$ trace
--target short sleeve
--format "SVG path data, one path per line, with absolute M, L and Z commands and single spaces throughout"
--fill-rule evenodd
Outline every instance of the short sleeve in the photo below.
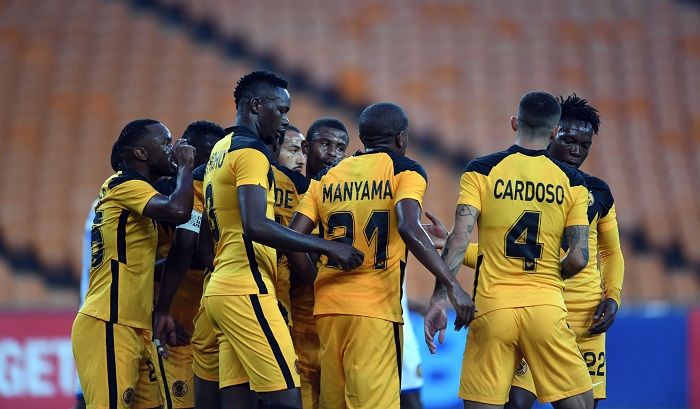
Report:
M 573 197 L 573 205 L 567 216 L 565 227 L 576 226 L 588 226 L 589 224 L 587 213 L 588 205 L 588 190 L 585 186 L 579 185 L 571 188 L 571 190 Z
M 143 211 L 150 199 L 158 194 L 154 187 L 144 180 L 132 179 L 119 184 L 110 190 L 110 195 L 117 204 L 129 210 L 137 213 L 143 216 Z
M 320 181 L 312 180 L 310 185 L 306 193 L 302 198 L 297 206 L 294 210 L 296 212 L 302 214 L 311 219 L 314 224 L 318 224 L 320 219 L 319 210 L 317 199 L 318 195 L 318 191 L 322 185 Z
M 460 194 L 458 202 L 459 205 L 469 205 L 481 211 L 481 199 L 479 178 L 482 177 L 478 172 L 471 171 L 463 172 L 460 182 Z
M 248 148 L 239 150 L 240 154 L 236 156 L 232 165 L 236 186 L 251 185 L 259 185 L 268 189 L 268 174 L 270 171 L 270 162 L 265 154 L 256 149 Z
M 402 171 L 396 175 L 396 191 L 394 204 L 404 199 L 414 199 L 422 206 L 423 197 L 427 187 L 426 179 L 416 171 Z
M 617 228 L 618 224 L 616 218 L 616 214 L 615 205 L 612 206 L 606 215 L 598 221 L 598 225 L 597 228 L 599 233 L 607 232 L 615 228 Z

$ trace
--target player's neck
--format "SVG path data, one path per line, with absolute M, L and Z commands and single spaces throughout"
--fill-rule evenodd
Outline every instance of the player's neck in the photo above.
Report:
M 239 126 L 248 128 L 258 139 L 261 139 L 260 136 L 259 130 L 255 123 L 251 119 L 246 117 L 246 116 L 239 115 L 236 119 L 235 124 L 234 122 L 234 127 Z
M 521 135 L 516 136 L 515 144 L 523 148 L 531 150 L 546 150 L 549 140 L 545 138 L 533 138 L 525 137 Z
M 140 162 L 136 163 L 127 163 L 127 166 L 137 173 L 145 178 L 149 183 L 153 184 L 158 181 L 158 177 L 153 174 L 150 170 L 146 164 Z

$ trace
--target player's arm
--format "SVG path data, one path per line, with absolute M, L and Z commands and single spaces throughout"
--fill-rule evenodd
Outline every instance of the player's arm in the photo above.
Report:
M 160 221 L 176 224 L 181 224 L 187 222 L 191 215 L 193 204 L 193 191 L 192 174 L 195 149 L 181 139 L 175 142 L 173 152 L 178 169 L 176 180 L 176 188 L 170 196 L 166 196 L 161 194 L 157 194 L 150 199 L 144 208 L 142 214 L 147 217 Z
M 435 250 L 434 244 L 423 228 L 420 221 L 421 213 L 420 203 L 416 199 L 407 198 L 397 202 L 395 206 L 397 217 L 399 234 L 409 250 L 435 277 L 438 282 L 445 288 L 446 294 L 457 312 L 456 330 L 471 322 L 474 310 L 474 304 L 471 298 L 462 288 L 454 276 L 448 268 Z
M 605 296 L 604 300 L 599 304 L 594 314 L 594 321 L 589 331 L 593 334 L 606 332 L 612 325 L 621 302 L 621 293 L 624 275 L 624 259 L 621 248 L 618 228 L 614 208 L 598 222 L 598 248 L 600 260 L 600 268 L 603 284 L 603 288 Z
M 297 275 L 309 285 L 313 287 L 317 272 L 314 259 L 308 253 L 292 252 L 285 252 L 292 273 Z M 316 223 L 308 217 L 295 211 L 289 224 L 289 228 L 302 234 L 310 234 L 315 227 Z
M 467 247 L 473 230 L 476 224 L 480 211 L 471 205 L 459 204 L 456 209 L 453 229 L 449 234 L 441 256 L 451 275 L 456 276 L 464 259 Z M 424 333 L 426 343 L 431 353 L 436 353 L 436 346 L 434 340 L 435 334 L 439 332 L 438 340 L 441 344 L 444 340 L 444 336 L 447 322 L 446 310 L 447 290 L 440 282 L 436 280 L 434 291 L 430 301 L 429 309 L 424 319 Z M 455 327 L 468 326 L 470 322 L 455 322 Z M 473 312 L 478 311 L 474 307 Z
M 175 333 L 163 333 L 164 328 L 169 327 L 161 321 L 173 319 L 168 317 L 171 304 L 192 260 L 192 256 L 196 249 L 198 238 L 197 232 L 181 228 L 177 228 L 175 234 L 171 247 L 166 258 L 157 299 L 154 309 L 155 318 L 154 332 L 157 339 L 166 340 L 172 345 L 176 345 Z
M 583 185 L 579 185 L 572 188 L 573 203 L 571 208 L 568 213 L 562 242 L 567 244 L 568 252 L 564 259 L 561 262 L 562 267 L 561 274 L 562 278 L 566 279 L 571 277 L 583 269 L 587 265 L 589 258 L 588 236 L 589 230 L 587 213 L 588 203 L 588 189 Z
M 343 243 L 333 242 L 309 235 L 304 235 L 285 227 L 266 217 L 267 193 L 266 189 L 259 185 L 244 185 L 238 187 L 237 192 L 244 234 L 252 240 L 265 245 L 288 251 L 301 252 L 315 252 L 323 254 L 337 261 L 342 268 L 347 270 L 356 268 L 362 263 L 364 256 L 360 251 L 349 245 Z
M 564 232 L 564 240 L 568 245 L 569 251 L 561 263 L 562 267 L 561 275 L 563 279 L 567 279 L 584 269 L 587 264 L 589 255 L 588 242 L 589 227 L 586 225 L 568 226 Z

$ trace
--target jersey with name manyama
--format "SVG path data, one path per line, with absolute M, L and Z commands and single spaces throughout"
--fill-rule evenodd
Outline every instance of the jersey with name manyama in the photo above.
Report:
M 150 329 L 153 303 L 153 291 L 154 269 L 157 240 L 157 228 L 154 220 L 143 215 L 143 211 L 147 204 L 157 193 L 153 186 L 142 176 L 130 168 L 113 175 L 105 181 L 101 188 L 92 227 L 92 257 L 88 292 L 80 312 L 105 321 L 137 328 Z
M 270 152 L 261 140 L 257 139 L 250 130 L 244 127 L 234 127 L 233 133 L 226 136 L 214 146 L 207 165 L 204 180 L 205 207 L 215 247 L 214 270 L 204 295 L 226 295 L 275 294 L 274 279 L 277 269 L 277 258 L 275 249 L 253 241 L 244 234 L 237 191 L 239 187 L 247 185 L 256 185 L 265 189 L 267 197 L 266 217 L 274 221 L 274 179 L 271 167 Z
M 399 234 L 395 204 L 404 199 L 414 199 L 421 205 L 428 181 L 423 167 L 407 157 L 399 156 L 388 150 L 375 150 L 369 153 L 359 153 L 340 162 L 316 183 L 312 184 L 296 210 L 316 223 L 321 223 L 325 238 L 351 244 L 365 254 L 363 265 L 352 271 L 345 271 L 339 268 L 330 260 L 320 268 L 315 284 L 315 298 L 314 315 L 333 314 L 357 315 L 378 318 L 401 323 L 402 319 L 401 296 L 407 252 L 405 244 Z
M 569 312 L 567 322 L 578 324 L 590 321 L 596 308 L 603 296 L 601 273 L 598 267 L 598 235 L 617 227 L 616 215 L 613 196 L 608 185 L 600 179 L 581 172 L 589 190 L 588 205 L 589 239 L 589 259 L 586 268 L 565 281 L 564 299 Z
M 578 225 L 583 226 L 588 225 L 587 210 L 588 193 L 581 172 L 553 159 L 545 150 L 530 150 L 514 145 L 507 150 L 472 160 L 467 166 L 461 178 L 459 204 L 471 205 L 480 211 L 478 219 L 479 255 L 477 260 L 474 295 L 479 315 L 496 309 L 542 305 L 554 305 L 565 309 L 562 292 L 564 284 L 561 274 L 560 251 L 563 234 L 566 227 Z

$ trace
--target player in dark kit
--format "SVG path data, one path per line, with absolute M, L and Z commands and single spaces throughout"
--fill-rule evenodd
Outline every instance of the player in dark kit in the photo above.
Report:
M 206 215 L 215 247 L 214 270 L 206 289 L 203 302 L 219 341 L 219 369 L 222 406 L 228 408 L 252 408 L 256 396 L 249 391 L 254 390 L 266 405 L 275 408 L 301 408 L 298 373 L 295 366 L 296 357 L 288 328 L 278 307 L 274 281 L 277 271 L 277 258 L 275 248 L 324 254 L 346 269 L 356 268 L 363 260 L 363 254 L 347 244 L 329 241 L 296 232 L 274 222 L 274 182 L 271 153 L 267 146 L 282 136 L 289 122 L 287 116 L 291 103 L 286 80 L 266 71 L 256 71 L 242 77 L 235 88 L 234 96 L 238 115 L 232 132 L 216 144 L 207 165 L 204 181 Z

